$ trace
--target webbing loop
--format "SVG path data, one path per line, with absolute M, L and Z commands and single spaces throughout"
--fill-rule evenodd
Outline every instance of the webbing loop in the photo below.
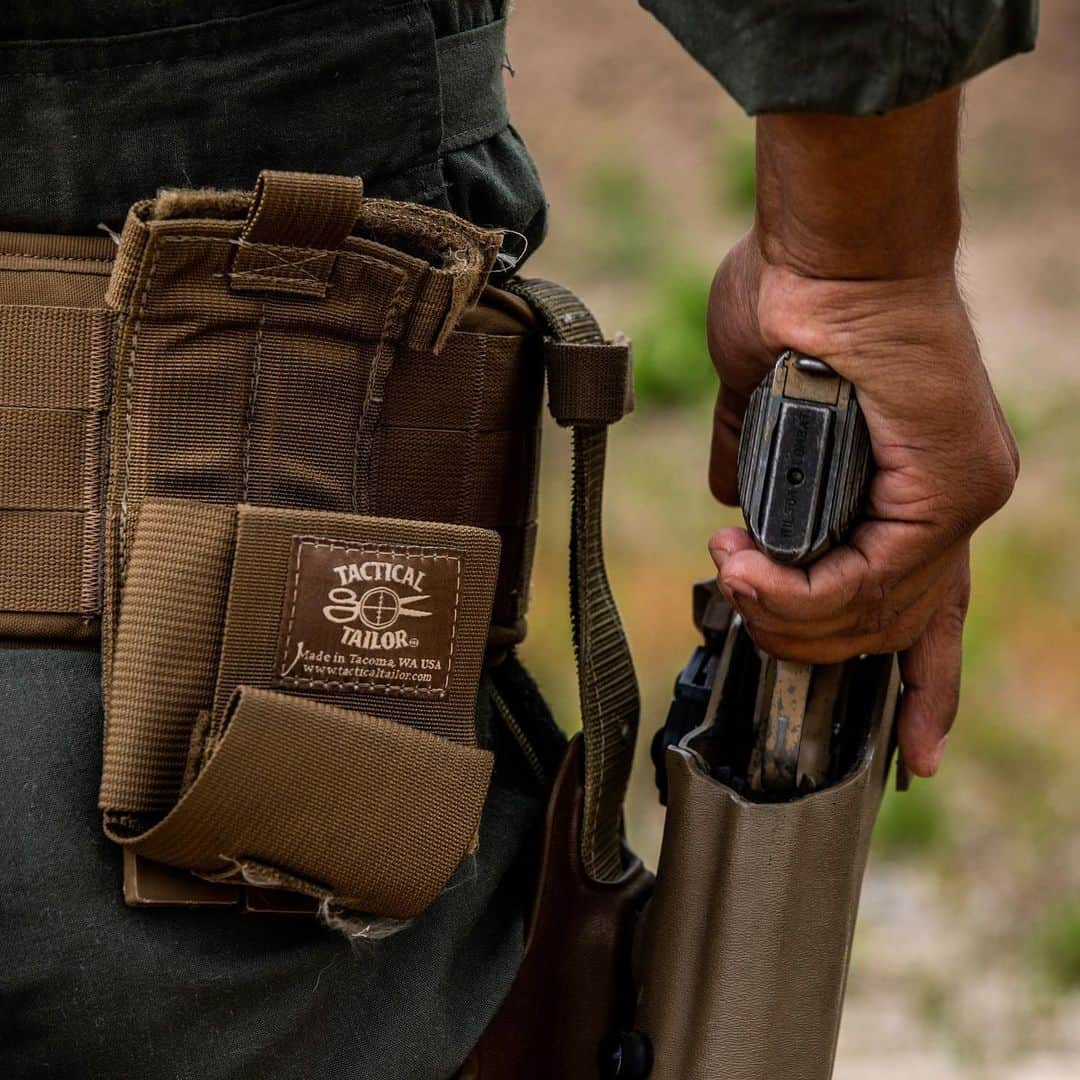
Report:
M 570 548 L 570 603 L 585 751 L 585 796 L 580 853 L 586 872 L 597 881 L 614 881 L 622 876 L 622 809 L 630 773 L 640 712 L 640 698 L 631 655 L 605 569 L 602 540 L 602 500 L 607 431 L 606 421 L 573 424 L 572 514 Z M 595 317 L 573 293 L 559 285 L 539 279 L 513 279 L 506 287 L 529 302 L 538 313 L 551 340 L 548 351 L 557 346 L 604 348 L 594 356 L 611 360 L 626 356 L 628 372 L 628 349 L 606 343 Z
M 544 356 L 551 414 L 561 426 L 611 425 L 632 411 L 634 405 L 631 348 L 629 340 L 620 334 L 611 341 L 582 343 L 548 339 L 545 343 Z
M 338 249 L 353 230 L 363 205 L 363 183 L 359 178 L 269 170 L 260 172 L 230 273 L 230 287 L 243 292 L 282 292 L 319 297 L 325 296 Z

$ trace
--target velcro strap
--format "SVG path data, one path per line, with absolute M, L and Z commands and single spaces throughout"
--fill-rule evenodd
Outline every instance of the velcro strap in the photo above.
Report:
M 583 869 L 596 882 L 614 882 L 625 874 L 622 839 L 622 808 L 628 784 L 640 714 L 640 697 L 629 648 L 606 573 L 602 539 L 602 509 L 607 430 L 603 423 L 574 422 L 573 426 L 572 503 L 570 538 L 571 625 L 575 650 L 585 754 L 584 797 L 580 847 Z M 620 341 L 607 346 L 595 317 L 570 290 L 545 280 L 514 278 L 507 287 L 532 305 L 549 335 L 548 349 L 563 348 L 562 357 L 584 356 L 590 347 L 600 359 Z M 625 378 L 629 384 L 629 348 L 625 347 Z M 607 390 L 608 401 L 618 401 L 617 388 Z M 569 363 L 560 365 L 563 371 L 577 370 Z M 585 382 L 577 395 L 586 394 Z M 608 366 L 619 367 L 617 358 Z
M 289 293 L 325 297 L 337 250 L 352 231 L 362 208 L 363 184 L 359 178 L 264 170 L 260 174 L 229 277 L 231 287 L 236 291 Z
M 208 762 L 176 808 L 155 827 L 137 838 L 118 838 L 141 855 L 207 875 L 240 876 L 263 883 L 270 882 L 354 909 L 397 918 L 414 917 L 434 900 L 475 839 L 492 766 L 491 752 L 451 743 L 436 736 L 369 715 L 270 691 L 242 688 L 235 694 L 221 736 L 205 749 Z
M 548 380 L 550 412 L 561 426 L 606 426 L 616 422 L 632 411 L 634 405 L 631 346 L 628 339 L 618 334 L 611 342 L 591 344 L 574 343 L 550 338 L 545 341 L 544 354 Z
M 353 229 L 362 206 L 363 184 L 361 178 L 270 170 L 263 170 L 258 177 L 253 198 L 241 239 L 249 243 L 269 243 L 297 247 L 337 249 Z

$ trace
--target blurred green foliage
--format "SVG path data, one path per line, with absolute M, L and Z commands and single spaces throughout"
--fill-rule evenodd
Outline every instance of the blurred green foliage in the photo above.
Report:
M 873 837 L 873 850 L 877 853 L 892 858 L 929 855 L 946 848 L 949 838 L 947 810 L 938 784 L 914 780 L 908 792 L 897 792 L 893 786 L 887 788 Z
M 668 265 L 658 269 L 648 285 L 645 308 L 637 322 L 631 326 L 631 336 L 634 342 L 635 388 L 639 404 L 683 407 L 715 395 L 717 380 L 706 346 L 705 329 L 710 274 L 702 268 L 685 265 Z
M 1073 897 L 1061 901 L 1046 912 L 1034 927 L 1033 936 L 1034 954 L 1041 970 L 1054 988 L 1063 991 L 1080 991 L 1080 897 Z
M 756 153 L 754 127 L 749 121 L 745 126 L 725 129 L 720 135 L 713 158 L 712 182 L 721 199 L 721 209 L 729 213 L 740 216 L 752 216 L 756 203 Z
M 1019 599 L 1026 603 L 1055 605 L 1066 602 L 1075 575 L 1073 571 L 1074 556 L 1070 548 L 1060 543 L 1062 523 L 1054 518 L 1054 510 L 1068 510 L 1068 503 L 1062 500 L 1057 507 L 1046 506 L 1044 518 L 999 524 L 995 529 L 977 537 L 973 546 L 973 564 L 982 597 L 980 612 L 997 620 L 989 629 L 1000 643 L 1003 628 L 1001 624 L 1009 619 Z
M 585 234 L 582 238 L 585 260 L 595 273 L 621 280 L 637 279 L 647 274 L 658 253 L 660 238 L 658 217 L 651 187 L 640 165 L 616 156 L 598 159 L 586 173 L 582 193 L 582 204 L 588 218 Z
M 588 220 L 583 243 L 587 261 L 595 272 L 619 282 L 641 297 L 628 330 L 634 343 L 635 389 L 640 405 L 676 407 L 711 398 L 717 384 L 704 339 L 710 271 L 679 254 L 680 244 L 663 235 L 658 222 L 657 201 L 641 166 L 618 157 L 598 159 L 586 175 L 582 197 Z

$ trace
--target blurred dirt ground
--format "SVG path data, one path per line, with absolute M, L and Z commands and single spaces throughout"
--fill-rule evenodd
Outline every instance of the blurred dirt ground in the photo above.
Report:
M 953 742 L 939 779 L 885 800 L 865 889 L 836 1074 L 840 1080 L 963 1079 L 1060 1080 L 1080 1076 L 1080 745 L 1074 733 L 1080 678 L 1080 384 L 1080 187 L 1075 179 L 1080 153 L 1080 3 L 1044 0 L 1040 48 L 976 79 L 967 93 L 963 173 L 968 214 L 962 265 L 986 360 L 1022 446 L 1023 472 L 1013 503 L 980 534 L 975 545 L 975 595 L 968 627 L 964 697 Z M 752 124 L 633 0 L 518 0 L 511 31 L 511 101 L 515 123 L 537 159 L 552 205 L 550 238 L 528 271 L 561 279 L 589 298 L 607 328 L 630 330 L 638 342 L 640 409 L 612 437 L 607 534 L 611 574 L 634 648 L 645 704 L 630 820 L 631 841 L 654 865 L 663 820 L 652 791 L 647 741 L 665 713 L 672 680 L 692 646 L 688 586 L 711 570 L 704 546 L 709 533 L 735 516 L 711 501 L 704 479 L 713 383 L 699 328 L 710 271 L 752 217 Z M 564 595 L 568 472 L 563 432 L 548 432 L 536 579 L 526 656 L 567 729 L 577 725 Z

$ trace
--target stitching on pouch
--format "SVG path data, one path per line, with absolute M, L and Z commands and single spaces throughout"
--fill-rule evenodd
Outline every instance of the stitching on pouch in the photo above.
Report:
M 316 254 L 308 255 L 295 259 L 289 259 L 284 252 L 274 250 L 273 255 L 279 261 L 270 263 L 265 267 L 232 272 L 233 279 L 253 277 L 280 280 L 281 276 L 272 276 L 271 271 L 297 271 L 297 277 L 304 278 L 321 285 L 324 281 L 313 272 L 305 268 L 307 264 L 333 257 L 335 250 L 319 250 Z M 240 242 L 236 245 L 243 249 L 260 246 Z
M 123 483 L 121 493 L 118 528 L 120 553 L 120 573 L 121 581 L 126 576 L 127 558 L 126 528 L 132 452 L 132 398 L 134 386 L 134 373 L 137 354 L 138 335 L 142 323 L 153 278 L 162 248 L 157 244 L 146 278 L 132 330 L 129 357 L 125 381 L 125 454 Z
M 265 303 L 260 306 L 260 314 L 255 337 L 252 373 L 249 390 L 248 407 L 246 411 L 243 444 L 243 471 L 241 501 L 246 503 L 248 496 L 250 479 L 251 451 L 261 367 L 263 333 L 266 320 L 266 308 Z
M 453 662 L 460 597 L 461 561 L 458 555 L 441 554 L 429 547 L 422 545 L 398 545 L 405 550 L 386 549 L 375 546 L 352 546 L 324 538 L 306 538 L 298 543 L 290 590 L 290 604 L 284 649 L 287 656 L 290 651 L 298 597 L 302 553 L 305 547 L 314 549 L 323 548 L 349 553 L 356 552 L 378 557 L 417 558 L 452 561 L 456 564 L 455 591 L 445 683 L 442 687 L 429 689 L 419 687 L 386 685 L 373 682 L 348 682 L 336 680 L 316 680 L 278 674 L 278 679 L 282 682 L 314 688 L 371 690 L 394 694 L 444 697 L 448 691 Z
M 0 258 L 18 258 L 32 260 L 79 263 L 84 262 L 98 262 L 110 264 L 114 262 L 114 257 L 82 256 L 56 255 L 46 255 L 0 251 Z
M 231 237 L 208 235 L 181 235 L 177 236 L 161 236 L 158 241 L 159 245 L 183 244 L 184 243 L 238 247 L 255 246 L 262 248 L 279 249 L 281 245 L 254 244 Z M 390 264 L 363 253 L 342 248 L 320 250 L 315 257 L 330 256 L 363 266 L 385 268 Z M 308 252 L 314 250 L 306 248 L 301 250 Z M 399 268 L 393 267 L 403 273 Z
M 353 449 L 353 463 L 352 491 L 354 512 L 368 512 L 373 474 L 373 457 L 375 450 L 375 430 L 381 417 L 386 384 L 395 355 L 392 344 L 400 337 L 407 298 L 404 293 L 405 281 L 403 277 L 398 283 L 387 308 L 377 347 L 370 363 L 368 376 L 361 401 Z M 364 487 L 360 490 L 361 472 Z

